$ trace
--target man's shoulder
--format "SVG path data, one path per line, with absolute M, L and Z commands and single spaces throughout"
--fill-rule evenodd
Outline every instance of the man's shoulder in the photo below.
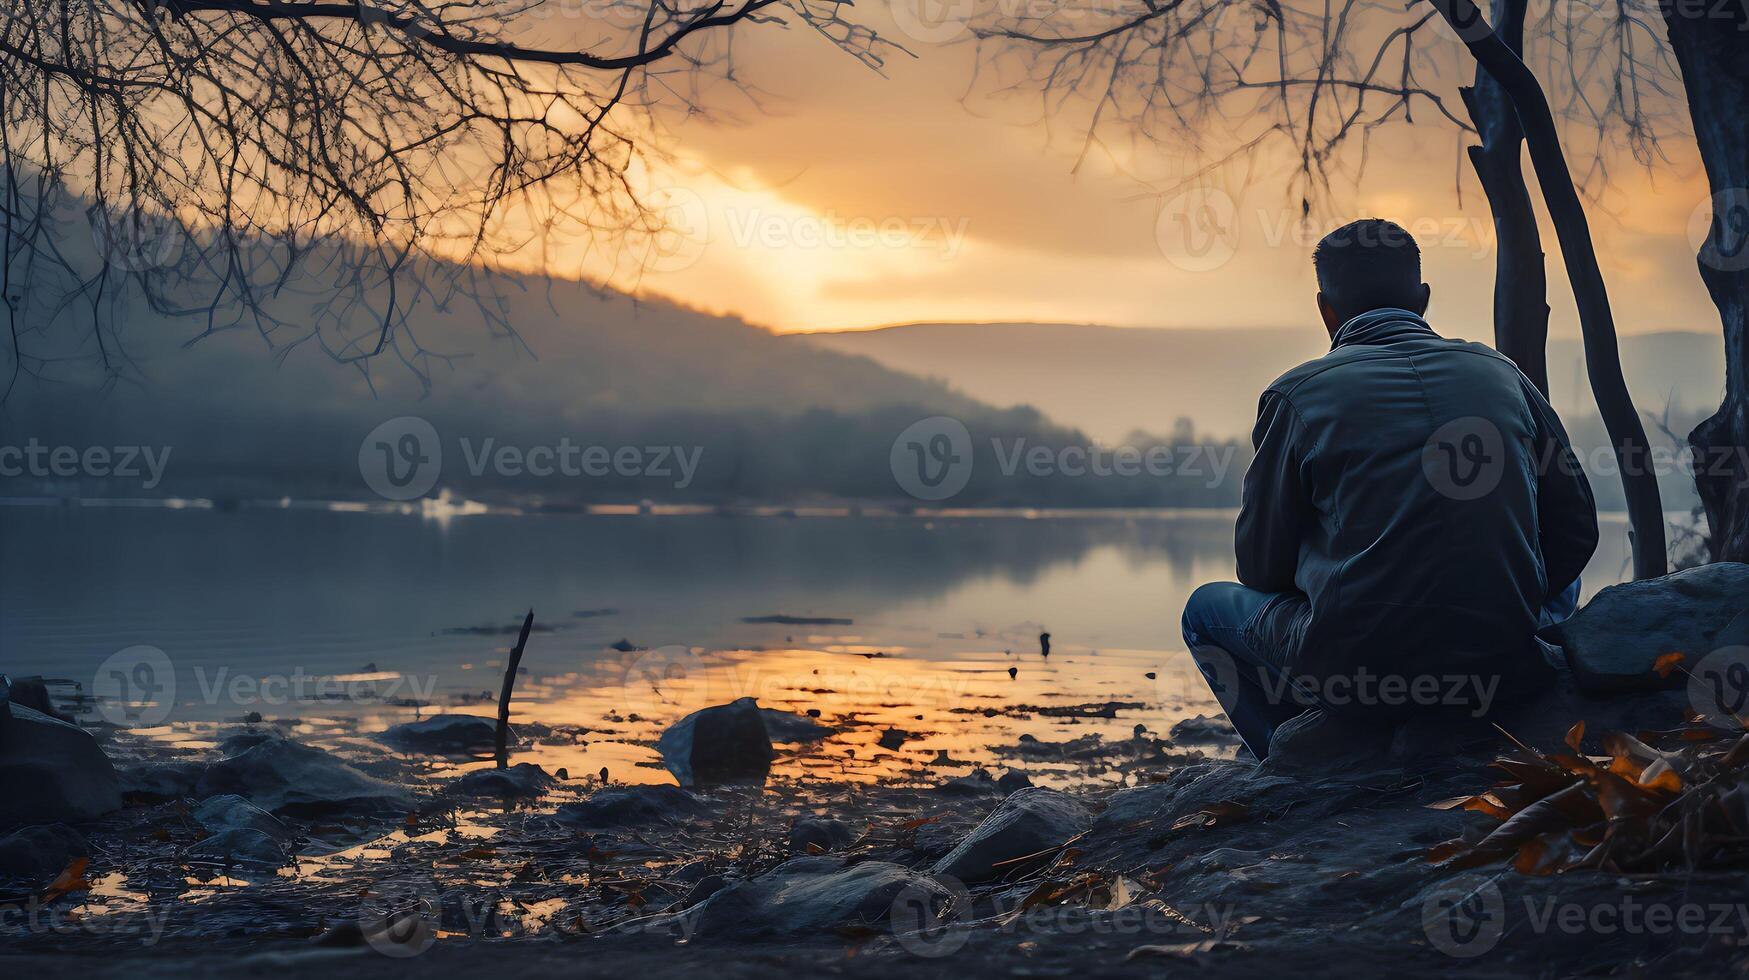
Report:
M 1367 359 L 1366 352 L 1377 348 L 1364 348 L 1356 346 L 1343 346 L 1335 349 L 1324 355 L 1307 361 L 1283 373 L 1265 389 L 1265 396 L 1273 394 L 1291 399 L 1304 385 L 1324 378 L 1332 372 L 1342 371 L 1359 361 Z
M 1475 357 L 1495 369 L 1518 373 L 1517 365 L 1486 343 L 1432 336 L 1409 345 L 1345 345 L 1301 364 L 1282 374 L 1265 389 L 1264 396 L 1275 395 L 1290 399 L 1308 384 L 1316 386 L 1352 384 L 1371 367 L 1386 361 L 1410 361 L 1418 357 L 1439 356 Z

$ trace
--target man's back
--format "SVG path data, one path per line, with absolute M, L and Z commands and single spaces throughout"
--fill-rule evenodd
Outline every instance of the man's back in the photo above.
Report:
M 1532 636 L 1544 602 L 1579 576 L 1596 543 L 1595 506 L 1552 409 L 1510 361 L 1482 345 L 1444 340 L 1408 311 L 1386 309 L 1358 316 L 1343 326 L 1330 354 L 1287 373 L 1263 394 L 1256 433 L 1257 457 L 1248 473 L 1237 536 L 1239 580 L 1263 592 L 1302 592 L 1308 601 L 1282 605 L 1256 625 L 1289 653 L 1295 672 L 1319 676 L 1509 673 L 1535 659 Z

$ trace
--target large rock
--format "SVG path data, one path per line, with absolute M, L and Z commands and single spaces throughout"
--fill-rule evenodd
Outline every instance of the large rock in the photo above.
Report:
M 731 783 L 762 783 L 769 773 L 773 751 L 762 713 L 753 697 L 745 697 L 728 704 L 705 708 L 686 716 L 662 734 L 657 747 L 664 764 L 683 787 L 706 787 Z
M 614 827 L 644 827 L 658 824 L 671 825 L 707 815 L 710 811 L 705 803 L 690 793 L 676 787 L 663 785 L 638 786 L 605 788 L 597 791 L 586 800 L 561 805 L 553 816 L 561 822 L 586 829 L 604 829 Z
M 349 810 L 364 811 L 409 811 L 415 808 L 414 800 L 401 788 L 367 775 L 321 750 L 278 738 L 267 740 L 235 756 L 212 763 L 202 775 L 196 794 L 201 798 L 232 793 L 246 798 L 261 808 L 278 813 L 309 815 Z
M 496 720 L 480 716 L 456 714 L 440 714 L 427 719 L 394 726 L 376 736 L 378 740 L 407 752 L 436 753 L 465 753 L 494 751 L 496 739 Z
M 1085 831 L 1091 825 L 1091 815 L 1085 807 L 1063 793 L 1040 787 L 1028 787 L 1011 794 L 955 848 L 935 864 L 934 871 L 967 882 L 978 882 L 1029 869 L 1033 863 L 1016 860 L 1049 853 Z
M 1418 768 L 1445 759 L 1487 757 L 1499 747 L 1500 736 L 1490 719 L 1470 709 L 1432 710 L 1411 718 L 1371 717 L 1363 714 L 1327 712 L 1321 708 L 1312 708 L 1281 724 L 1273 733 L 1264 767 L 1271 772 L 1355 773 L 1388 769 Z
M 1385 770 L 1420 772 L 1466 766 L 1483 767 L 1511 744 L 1502 732 L 1522 742 L 1547 749 L 1561 745 L 1569 729 L 1578 721 L 1586 721 L 1587 741 L 1595 752 L 1602 752 L 1601 735 L 1614 731 L 1630 732 L 1677 727 L 1692 711 L 1686 690 L 1595 693 L 1581 690 L 1572 671 L 1560 670 L 1543 690 L 1523 700 L 1496 705 L 1485 716 L 1468 709 L 1429 711 L 1409 719 L 1376 718 L 1311 709 L 1283 723 L 1273 733 L 1267 760 L 1260 766 L 1263 773 L 1353 777 Z
M 840 859 L 824 857 L 795 858 L 756 878 L 739 880 L 722 888 L 690 912 L 699 936 L 730 938 L 818 936 L 830 930 L 856 926 L 874 927 L 886 922 L 900 896 L 939 905 L 947 900 L 949 891 L 934 881 L 895 864 L 871 861 L 846 866 Z
M 1562 647 L 1582 691 L 1601 693 L 1683 686 L 1688 679 L 1682 671 L 1673 671 L 1661 678 L 1653 669 L 1654 660 L 1665 653 L 1685 653 L 1690 668 L 1729 640 L 1727 627 L 1749 608 L 1749 563 L 1717 563 L 1688 569 L 1663 577 L 1605 588 L 1571 618 L 1544 631 L 1543 638 Z
M 121 807 L 121 795 L 116 772 L 94 737 L 82 728 L 45 715 L 22 704 L 10 704 L 9 716 L 0 725 L 0 808 L 0 826 L 89 820 L 114 811 Z
M 75 858 L 89 855 L 89 848 L 83 837 L 72 829 L 56 824 L 25 828 L 0 838 L 0 876 L 20 877 L 35 883 L 48 880 L 61 871 Z

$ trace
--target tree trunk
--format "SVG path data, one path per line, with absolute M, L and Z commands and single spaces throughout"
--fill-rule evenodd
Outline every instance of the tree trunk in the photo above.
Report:
M 1670 43 L 1681 71 L 1698 147 L 1712 191 L 1713 214 L 1708 234 L 1697 255 L 1700 275 L 1722 319 L 1727 382 L 1721 408 L 1689 433 L 1698 490 L 1710 531 L 1706 544 L 1713 560 L 1749 561 L 1749 376 L 1749 198 L 1749 26 L 1749 14 L 1739 5 L 1728 6 L 1665 3 L 1663 10 Z
M 1474 86 L 1459 89 L 1482 143 L 1467 150 L 1491 210 L 1497 245 L 1493 314 L 1497 349 L 1512 360 L 1547 398 L 1549 394 L 1547 363 L 1548 308 L 1545 260 L 1535 214 L 1521 162 L 1523 133 L 1509 96 L 1478 63 Z M 1522 54 L 1526 0 L 1496 0 L 1492 7 L 1497 32 L 1514 54 Z
M 1568 171 L 1548 101 L 1534 75 L 1491 28 L 1471 0 L 1428 0 L 1454 29 L 1478 62 L 1502 87 L 1516 109 L 1547 209 L 1555 229 L 1578 308 L 1591 386 L 1616 456 L 1627 500 L 1635 577 L 1642 579 L 1663 575 L 1667 570 L 1664 515 L 1645 431 L 1623 378 L 1613 317 L 1584 212 Z

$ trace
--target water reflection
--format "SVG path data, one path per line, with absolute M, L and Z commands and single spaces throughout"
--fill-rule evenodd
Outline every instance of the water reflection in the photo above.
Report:
M 748 693 L 787 711 L 815 710 L 842 733 L 825 745 L 789 752 L 790 773 L 878 779 L 937 760 L 999 762 L 993 749 L 1027 733 L 1048 744 L 1095 731 L 1124 738 L 1137 723 L 1162 733 L 1180 716 L 1214 710 L 1188 667 L 1176 625 L 1184 599 L 1200 582 L 1232 576 L 1231 514 L 1135 514 L 1028 519 L 979 515 L 773 518 L 691 516 L 473 515 L 440 524 L 413 515 L 293 509 L 107 509 L 0 507 L 0 642 L 6 671 L 66 678 L 89 689 L 108 656 L 139 643 L 163 649 L 176 669 L 161 738 L 191 748 L 209 745 L 216 726 L 249 715 L 300 719 L 305 735 L 373 731 L 437 709 L 491 714 L 511 625 L 532 605 L 540 623 L 518 684 L 517 719 L 533 730 L 527 762 L 658 779 L 649 742 L 662 725 L 688 711 Z M 1611 522 L 1586 591 L 1620 578 L 1626 552 L 1619 522 Z M 1009 708 L 1113 701 L 1139 705 L 1101 717 L 1053 717 Z M 681 661 L 668 691 L 645 684 L 653 657 Z M 899 751 L 875 744 L 887 727 L 913 733 Z M 843 623 L 744 622 L 776 615 Z M 1039 657 L 1037 634 L 1053 633 L 1053 656 Z

